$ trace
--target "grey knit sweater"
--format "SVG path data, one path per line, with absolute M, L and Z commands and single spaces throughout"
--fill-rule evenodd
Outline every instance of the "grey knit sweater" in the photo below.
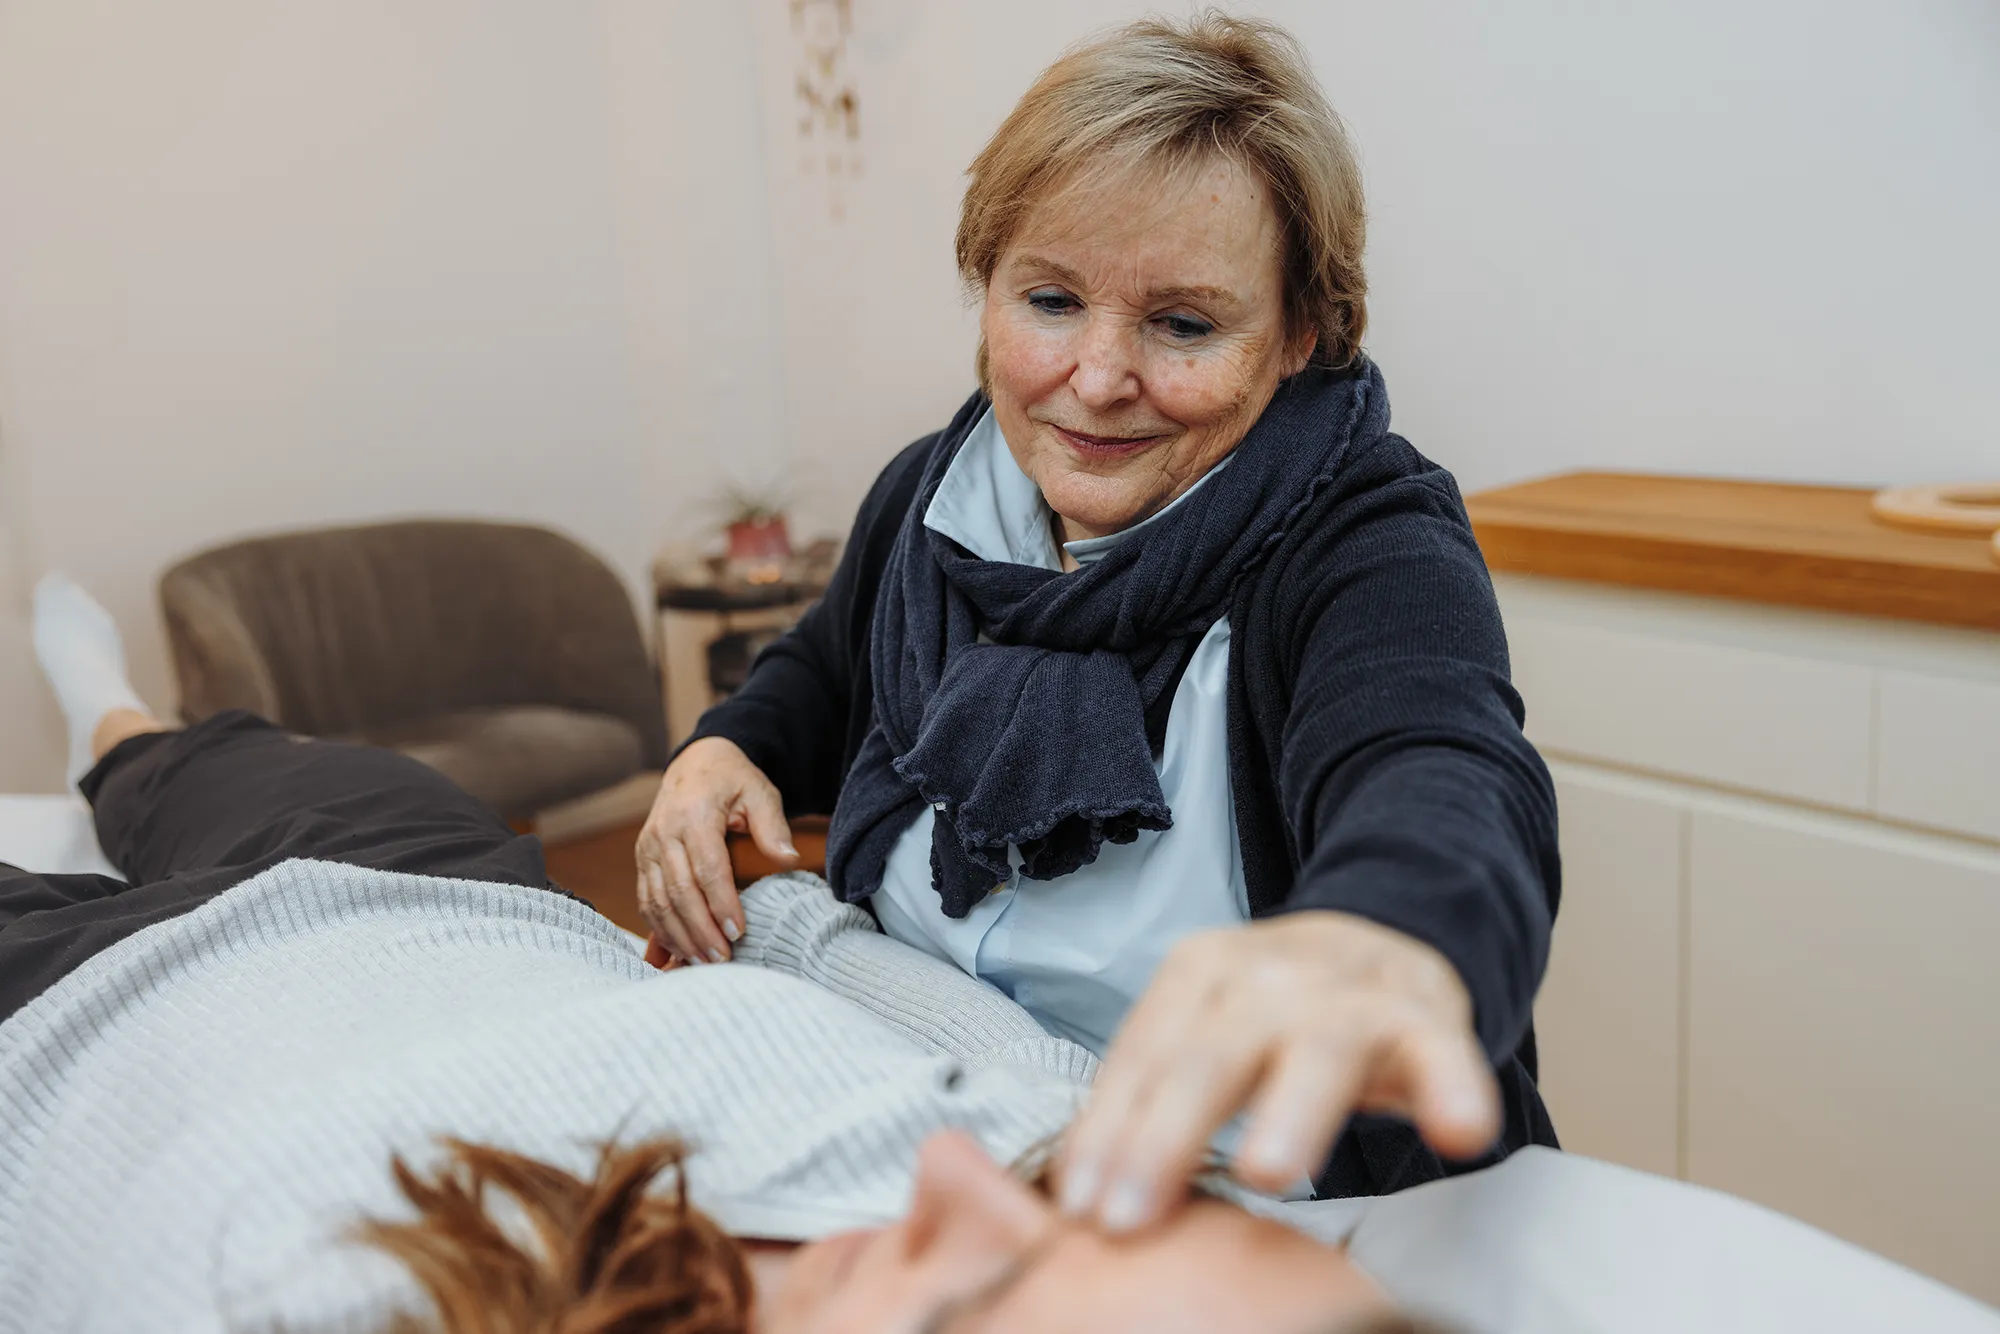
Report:
M 442 1133 L 492 1143 L 586 1172 L 596 1142 L 676 1133 L 696 1146 L 688 1177 L 695 1202 L 735 1234 L 799 1240 L 900 1215 L 918 1143 L 939 1127 L 965 1127 L 1004 1161 L 1066 1125 L 1095 1066 L 1087 1051 L 1045 1034 L 1018 1006 L 957 970 L 885 938 L 809 876 L 773 877 L 745 895 L 748 929 L 737 964 L 654 973 L 622 934 L 584 906 L 552 893 L 303 862 L 290 862 L 95 956 L 0 1027 L 0 1332 L 370 1329 L 396 1304 L 422 1309 L 413 1285 L 393 1263 L 341 1240 L 358 1216 L 404 1217 L 387 1170 L 392 1151 L 425 1163 Z

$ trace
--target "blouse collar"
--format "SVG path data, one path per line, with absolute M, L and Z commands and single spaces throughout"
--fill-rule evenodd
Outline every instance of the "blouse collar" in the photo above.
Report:
M 988 405 L 949 466 L 924 514 L 924 526 L 958 543 L 977 558 L 1057 570 L 1062 568 L 1054 537 L 1053 516 L 1035 483 L 1019 468 L 997 424 L 993 408 Z M 1215 465 L 1185 493 L 1143 521 L 1117 533 L 1065 543 L 1064 548 L 1081 566 L 1094 562 L 1119 543 L 1155 523 L 1182 504 L 1233 460 L 1233 452 Z

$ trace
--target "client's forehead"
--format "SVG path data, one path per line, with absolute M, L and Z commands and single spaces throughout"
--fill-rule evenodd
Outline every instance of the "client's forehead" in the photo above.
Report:
M 1314 1334 L 1337 1327 L 1342 1320 L 1386 1307 L 1388 1299 L 1339 1249 L 1218 1199 L 1196 1199 L 1159 1227 L 1130 1238 L 1111 1238 L 1079 1224 L 1064 1224 L 1062 1234 L 980 1306 L 923 1334 L 974 1334 L 1019 1329 L 1045 1334 L 1121 1334 L 1213 1334 Z

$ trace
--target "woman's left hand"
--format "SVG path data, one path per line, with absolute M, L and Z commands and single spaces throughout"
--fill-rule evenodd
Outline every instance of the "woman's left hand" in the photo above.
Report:
M 1092 1216 L 1111 1232 L 1147 1226 L 1177 1202 L 1206 1157 L 1211 1136 L 1242 1109 L 1252 1114 L 1232 1168 L 1237 1177 L 1257 1189 L 1278 1191 L 1319 1171 L 1350 1114 L 1359 1111 L 1405 1115 L 1440 1155 L 1475 1157 L 1498 1136 L 1497 1084 L 1473 1030 L 1471 1001 L 1452 964 L 1428 945 L 1359 917 L 1331 911 L 1305 911 L 1190 937 L 1173 949 L 1115 1038 L 1082 1115 L 1067 1138 L 1062 1155 L 1061 1200 L 1067 1213 Z

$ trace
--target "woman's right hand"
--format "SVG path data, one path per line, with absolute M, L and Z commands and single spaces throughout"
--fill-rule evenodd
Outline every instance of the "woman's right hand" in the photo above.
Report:
M 737 745 L 722 737 L 708 737 L 688 745 L 669 766 L 636 846 L 637 892 L 641 912 L 657 937 L 677 959 L 692 963 L 725 961 L 744 930 L 744 916 L 735 886 L 726 839 L 730 831 L 747 832 L 762 851 L 783 865 L 798 860 L 777 788 Z

